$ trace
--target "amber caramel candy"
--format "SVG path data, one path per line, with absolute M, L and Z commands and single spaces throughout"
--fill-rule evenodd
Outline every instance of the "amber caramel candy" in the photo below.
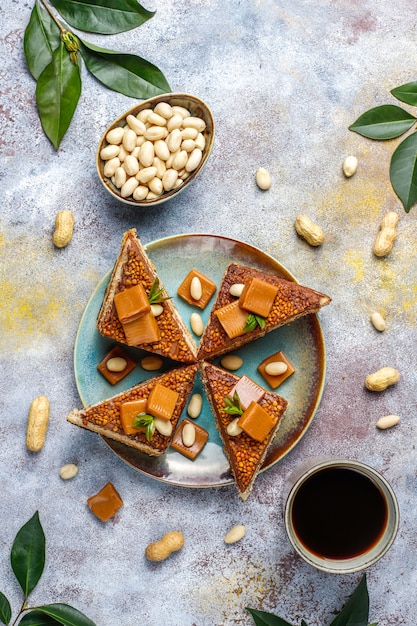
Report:
M 252 401 L 249 406 L 240 417 L 238 421 L 238 426 L 251 438 L 259 442 L 263 442 L 266 438 L 273 427 L 277 423 L 273 416 L 268 413 L 263 407 L 256 402 Z
M 278 292 L 278 286 L 271 284 L 256 277 L 253 277 L 247 281 L 239 299 L 239 306 L 247 311 L 262 317 L 267 317 L 269 314 L 273 305 L 275 298 Z
M 293 365 L 286 355 L 281 351 L 280 351 L 264 359 L 257 368 L 260 373 L 272 389 L 275 389 L 279 386 L 290 376 L 296 371 Z M 274 362 L 284 362 L 287 366 L 287 370 L 281 374 L 277 375 L 271 375 L 266 372 L 265 369 L 267 365 Z
M 241 408 L 242 407 L 244 411 L 249 406 L 252 401 L 259 402 L 265 394 L 265 390 L 247 376 L 243 375 L 237 383 L 232 389 L 228 395 L 232 400 L 236 392 L 238 396 L 240 401 Z
M 141 344 L 149 343 L 150 344 L 159 341 L 160 337 L 160 333 L 158 325 L 152 312 L 150 312 L 145 314 L 141 317 L 133 321 L 122 324 L 126 339 L 127 344 L 130 346 L 137 346 Z
M 157 383 L 152 390 L 147 401 L 147 413 L 155 417 L 157 417 L 167 421 L 172 417 L 179 394 L 175 391 L 159 383 Z
M 129 435 L 134 434 L 141 432 L 142 428 L 136 428 L 132 426 L 133 422 L 138 415 L 147 411 L 147 399 L 139 399 L 141 400 L 132 401 L 120 404 L 120 419 L 121 425 L 125 434 Z
M 118 346 L 116 346 L 105 355 L 101 362 L 97 365 L 97 369 L 112 386 L 117 383 L 127 376 L 136 367 L 137 363 L 123 350 Z M 126 367 L 122 371 L 118 372 L 108 371 L 107 364 L 111 358 L 123 358 L 126 362 Z
M 215 315 L 222 326 L 227 335 L 231 339 L 237 337 L 243 334 L 247 322 L 248 312 L 242 309 L 239 305 L 239 301 L 236 300 L 215 311 Z
M 138 284 L 124 290 L 115 294 L 114 299 L 115 308 L 119 319 L 122 324 L 133 321 L 141 317 L 146 313 L 149 313 L 151 309 L 147 294 L 142 284 Z
M 216 290 L 216 285 L 212 280 L 202 273 L 195 269 L 192 269 L 180 285 L 177 291 L 178 295 L 188 303 L 196 306 L 201 309 L 205 308 Z M 195 300 L 191 295 L 191 283 L 194 277 L 197 277 L 200 281 L 202 288 L 202 295 L 199 300 Z
M 203 449 L 209 437 L 209 433 L 203 428 L 194 422 L 186 418 L 182 420 L 175 432 L 171 445 L 171 447 L 188 458 L 193 460 Z M 196 435 L 194 444 L 191 446 L 185 446 L 182 437 L 182 430 L 187 423 L 192 424 L 195 430 Z
M 119 509 L 123 506 L 123 502 L 119 494 L 111 482 L 108 482 L 98 493 L 88 498 L 87 503 L 90 509 L 101 521 L 106 522 L 116 514 Z

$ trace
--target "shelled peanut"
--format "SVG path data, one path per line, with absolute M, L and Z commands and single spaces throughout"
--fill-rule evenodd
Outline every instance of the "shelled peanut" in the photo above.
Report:
M 138 201 L 155 198 L 181 185 L 200 164 L 206 144 L 205 130 L 207 125 L 202 118 L 192 115 L 189 110 L 181 106 L 172 106 L 167 102 L 160 102 L 153 108 L 142 109 L 136 116 L 130 114 L 126 118 L 126 125 L 111 129 L 106 136 L 107 145 L 100 150 L 100 158 L 105 162 L 103 170 L 104 176 L 111 180 L 114 186 L 119 189 L 122 197 L 127 198 L 131 196 Z
M 53 241 L 54 245 L 58 248 L 62 248 L 68 245 L 72 239 L 75 220 L 72 211 L 67 209 L 61 209 L 57 214 L 55 220 L 55 229 L 53 235 Z
M 156 562 L 166 560 L 172 553 L 172 552 L 180 550 L 184 545 L 184 537 L 181 531 L 171 531 L 166 533 L 159 541 L 153 542 L 146 547 L 145 554 L 147 559 Z
M 383 218 L 380 225 L 380 230 L 375 241 L 373 249 L 374 254 L 379 257 L 384 257 L 390 253 L 397 235 L 396 228 L 399 218 L 398 214 L 390 210 Z
M 396 368 L 390 367 L 384 367 L 369 375 L 365 379 L 365 386 L 368 390 L 375 391 L 383 391 L 389 387 L 397 383 L 400 379 L 400 372 Z
M 323 242 L 325 237 L 323 229 L 315 223 L 306 215 L 301 214 L 296 217 L 295 224 L 295 228 L 298 235 L 302 238 L 310 245 L 314 247 L 320 246 Z
M 48 427 L 50 411 L 50 405 L 49 400 L 46 396 L 41 396 L 35 397 L 31 403 L 28 418 L 26 437 L 26 445 L 27 449 L 33 452 L 37 452 L 42 449 L 45 442 L 46 434 Z

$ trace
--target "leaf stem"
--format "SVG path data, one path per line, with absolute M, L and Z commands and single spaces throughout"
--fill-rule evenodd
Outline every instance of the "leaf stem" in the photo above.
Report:
M 61 32 L 61 34 L 63 34 L 67 32 L 67 30 L 59 21 L 53 13 L 50 6 L 49 5 L 45 0 L 40 0 L 41 3 L 44 7 Z
M 24 611 L 28 610 L 27 603 L 27 599 L 24 599 L 24 600 L 20 609 L 15 619 L 11 625 L 11 626 L 15 626 L 17 623 L 17 622 Z

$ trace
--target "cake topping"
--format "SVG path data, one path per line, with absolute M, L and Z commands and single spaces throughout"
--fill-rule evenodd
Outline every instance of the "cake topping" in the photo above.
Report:
M 125 433 L 128 435 L 134 434 L 143 430 L 144 424 L 139 424 L 136 419 L 138 415 L 143 413 L 146 411 L 147 399 L 142 399 L 121 404 L 120 409 L 120 417 L 121 425 Z
M 252 401 L 249 406 L 240 417 L 237 424 L 248 436 L 257 441 L 262 442 L 265 440 L 272 428 L 277 423 L 273 416 L 268 413 L 263 407 L 256 402 Z
M 247 321 L 248 313 L 239 306 L 239 300 L 235 300 L 216 310 L 214 313 L 230 340 L 243 334 L 244 334 Z
M 114 299 L 115 308 L 120 321 L 122 324 L 136 320 L 143 316 L 146 313 L 150 312 L 151 308 L 146 292 L 142 284 L 138 284 L 134 286 L 119 292 L 115 294 Z
M 265 390 L 247 376 L 243 375 L 236 384 L 231 391 L 229 395 L 229 398 L 233 399 L 236 394 L 240 402 L 240 406 L 245 410 L 249 405 L 252 401 L 259 402 L 265 394 Z
M 141 344 L 151 344 L 159 341 L 160 337 L 160 332 L 159 327 L 155 318 L 151 312 L 145 314 L 141 317 L 133 321 L 122 324 L 126 340 L 127 345 L 132 346 L 137 346 Z
M 168 420 L 172 417 L 179 394 L 175 391 L 159 383 L 157 383 L 152 390 L 148 398 L 146 412 L 153 416 L 161 419 Z
M 269 283 L 256 277 L 251 277 L 246 283 L 239 300 L 240 307 L 256 315 L 266 318 L 269 314 L 273 305 L 276 296 L 279 290 L 278 286 Z

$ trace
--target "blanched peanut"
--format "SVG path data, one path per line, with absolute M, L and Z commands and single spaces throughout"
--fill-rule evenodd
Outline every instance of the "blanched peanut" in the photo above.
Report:
M 132 177 L 128 178 L 124 184 L 122 186 L 120 190 L 120 193 L 123 198 L 125 198 L 133 194 L 134 191 L 139 184 L 139 182 L 136 178 L 132 176 Z
M 170 119 L 173 115 L 173 111 L 171 106 L 169 103 L 165 102 L 160 102 L 155 106 L 154 110 L 154 114 L 155 113 L 162 117 L 166 120 Z
M 116 170 L 120 165 L 120 160 L 118 156 L 111 159 L 109 159 L 105 164 L 103 171 L 104 175 L 109 178 L 113 176 Z
M 154 317 L 157 317 L 162 314 L 163 310 L 163 306 L 161 304 L 157 303 L 158 304 L 151 304 L 151 311 Z
M 164 436 L 171 436 L 173 428 L 172 426 L 172 422 L 170 420 L 166 420 L 156 417 L 154 419 L 154 424 L 155 428 L 158 432 Z
M 346 157 L 343 163 L 343 171 L 346 177 L 350 177 L 354 175 L 357 170 L 358 164 L 358 160 L 355 156 L 351 155 Z
M 316 247 L 322 244 L 324 240 L 324 233 L 321 227 L 314 223 L 307 215 L 302 214 L 298 215 L 295 221 L 295 228 L 298 235 L 304 239 L 310 245 Z
M 49 421 L 50 407 L 49 399 L 45 396 L 39 396 L 33 400 L 30 407 L 26 435 L 26 446 L 28 450 L 35 452 L 41 450 L 44 444 Z
M 233 371 L 238 369 L 242 366 L 243 362 L 243 361 L 240 356 L 229 354 L 222 358 L 220 362 L 223 367 L 228 370 Z
M 132 115 L 128 115 L 126 119 L 127 123 L 131 129 L 135 132 L 136 135 L 140 136 L 144 134 L 146 130 L 146 125 L 134 116 Z
M 140 363 L 142 368 L 146 370 L 147 371 L 155 371 L 161 368 L 163 364 L 163 360 L 157 356 L 151 355 L 152 356 L 147 356 L 142 359 Z
M 370 320 L 376 330 L 380 331 L 378 332 L 383 332 L 386 328 L 386 323 L 382 315 L 378 312 L 373 312 L 370 317 Z
M 237 417 L 230 422 L 229 422 L 226 429 L 229 436 L 236 436 L 240 435 L 243 431 L 238 425 L 239 417 Z
M 158 541 L 148 545 L 145 551 L 145 555 L 148 560 L 157 562 L 162 561 L 169 557 L 173 552 L 181 549 L 184 545 L 184 537 L 181 531 L 172 531 L 167 533 Z
M 194 393 L 191 397 L 187 409 L 187 413 L 192 419 L 196 419 L 200 415 L 202 408 L 202 404 L 203 400 L 202 395 L 198 393 Z
M 182 434 L 182 441 L 184 445 L 184 446 L 189 447 L 193 446 L 195 442 L 196 436 L 196 431 L 194 425 L 190 423 L 186 423 L 182 429 L 181 436 Z
M 398 214 L 394 212 L 388 212 L 381 221 L 380 229 L 373 248 L 374 254 L 379 257 L 383 257 L 389 254 L 392 248 L 397 235 L 396 228 L 399 218 Z
M 122 141 L 122 144 L 124 148 L 128 153 L 132 151 L 136 146 L 136 132 L 132 129 L 127 127 L 127 128 L 124 133 Z
M 74 222 L 75 222 L 73 213 L 69 210 L 63 209 L 58 212 L 55 219 L 55 230 L 53 234 L 53 242 L 56 247 L 62 248 L 69 244 L 72 238 L 73 234 Z
M 267 190 L 270 188 L 271 184 L 271 178 L 269 173 L 265 168 L 261 167 L 259 167 L 256 173 L 256 183 L 258 187 L 262 190 Z
M 198 276 L 193 276 L 190 286 L 190 295 L 193 300 L 198 301 L 201 299 L 202 295 L 202 285 L 200 280 Z
M 109 144 L 100 151 L 100 158 L 104 161 L 111 159 L 119 155 L 120 150 L 119 146 L 114 144 Z
M 204 329 L 204 323 L 201 317 L 198 313 L 195 312 L 190 315 L 190 325 L 192 330 L 196 335 L 200 337 L 203 333 Z
M 396 384 L 400 379 L 400 374 L 398 370 L 392 367 L 383 367 L 377 371 L 367 376 L 365 380 L 365 386 L 368 390 L 375 391 L 382 391 L 386 389 L 390 386 Z
M 246 527 L 243 525 L 235 525 L 235 526 L 231 528 L 225 536 L 224 538 L 224 542 L 228 544 L 233 544 L 239 541 L 245 536 L 246 532 Z
M 66 464 L 60 468 L 59 474 L 60 476 L 63 480 L 69 480 L 76 476 L 77 472 L 78 474 L 78 469 L 77 465 L 73 464 Z
M 108 371 L 113 372 L 123 372 L 127 365 L 127 360 L 122 357 L 114 357 L 109 359 L 106 363 L 106 367 Z
M 202 155 L 202 150 L 198 148 L 194 148 L 189 156 L 187 161 L 185 165 L 185 168 L 187 172 L 191 172 L 195 170 L 199 165 L 202 159 L 203 153 Z
M 106 136 L 106 141 L 110 144 L 118 145 L 121 143 L 124 133 L 124 128 L 122 127 L 116 127 L 109 131 Z
M 388 429 L 396 425 L 400 422 L 400 417 L 396 415 L 387 415 L 380 418 L 379 419 L 376 423 L 376 427 L 380 429 Z
M 234 296 L 235 297 L 240 297 L 240 296 L 242 293 L 244 288 L 244 284 L 242 283 L 234 283 L 236 284 L 232 284 L 229 290 L 230 295 Z
M 276 362 L 271 362 L 266 365 L 265 368 L 265 373 L 268 374 L 272 376 L 277 376 L 282 374 L 286 372 L 288 368 L 287 364 L 281 361 L 274 361 Z

